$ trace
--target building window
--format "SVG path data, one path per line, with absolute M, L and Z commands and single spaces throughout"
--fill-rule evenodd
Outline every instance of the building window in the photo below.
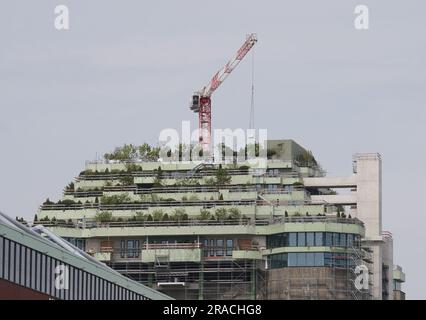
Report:
M 269 264 L 271 269 L 287 267 L 288 265 L 288 254 L 286 253 L 279 253 L 281 254 L 276 254 L 269 256 Z
M 325 246 L 332 246 L 332 234 L 328 232 L 326 232 L 325 235 Z
M 294 247 L 297 246 L 297 233 L 289 233 L 289 245 L 290 247 Z
M 209 254 L 209 256 L 213 256 L 215 255 L 215 251 L 214 249 L 215 245 L 215 241 L 214 239 L 210 239 Z
M 306 233 L 306 245 L 309 246 L 315 246 L 315 241 L 314 234 L 313 232 L 310 232 Z
M 356 243 L 355 239 L 359 239 L 359 235 L 348 234 L 344 233 L 318 232 L 292 232 L 288 233 L 284 233 L 274 234 L 267 237 L 267 248 L 290 247 L 301 247 L 324 246 L 331 247 L 333 246 L 338 247 L 352 247 Z
M 232 256 L 233 244 L 233 240 L 231 239 L 227 239 L 226 242 L 226 256 Z
M 140 248 L 140 244 L 139 240 L 121 240 L 120 247 L 121 251 L 121 255 L 120 253 L 121 258 L 139 258 L 140 252 L 139 254 Z
M 308 265 L 306 263 L 306 253 L 297 253 L 297 266 L 304 266 Z
M 223 252 L 224 242 L 222 239 L 217 239 L 216 246 L 216 256 L 223 256 Z
M 345 233 L 341 233 L 340 236 L 340 246 L 342 247 L 346 247 L 346 235 Z
M 306 266 L 315 266 L 315 253 L 306 253 Z
M 323 237 L 323 233 L 321 232 L 316 232 L 315 235 L 315 245 L 318 246 L 324 246 Z
M 288 266 L 291 267 L 297 266 L 297 253 L 289 253 L 288 256 Z
M 306 246 L 306 234 L 303 232 L 299 232 L 298 235 L 298 242 L 297 246 L 302 247 Z
M 324 266 L 324 253 L 314 253 L 314 266 Z
M 335 246 L 339 246 L 339 234 L 337 233 L 332 233 L 332 245 Z
M 332 266 L 332 254 L 330 253 L 324 253 L 324 266 Z

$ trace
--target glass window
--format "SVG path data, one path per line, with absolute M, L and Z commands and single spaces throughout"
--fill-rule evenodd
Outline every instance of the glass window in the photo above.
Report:
M 306 233 L 306 245 L 309 246 L 315 246 L 314 232 L 313 234 L 313 232 L 310 232 Z
M 354 242 L 354 238 L 353 234 L 348 234 L 347 237 L 347 245 L 348 247 L 352 247 Z
M 324 266 L 324 253 L 320 253 L 322 252 L 318 253 L 314 253 L 314 266 Z
M 315 245 L 318 246 L 324 246 L 323 239 L 323 233 L 321 232 L 316 232 L 315 235 Z
M 339 246 L 339 235 L 338 233 L 334 233 L 332 234 L 333 238 L 333 246 Z
M 140 246 L 139 240 L 135 240 L 134 249 L 135 247 L 135 258 L 139 258 L 139 254 Z
M 214 239 L 210 239 L 209 255 L 210 256 L 214 256 L 214 251 L 215 241 Z
M 315 264 L 314 253 L 306 253 L 306 266 L 314 266 Z
M 342 247 L 346 247 L 346 235 L 345 233 L 341 233 L 340 236 L 340 246 Z
M 306 246 L 306 234 L 303 232 L 299 232 L 298 235 L 298 245 L 299 247 L 303 247 Z
M 306 266 L 306 253 L 297 253 L 297 266 Z
M 279 254 L 275 254 L 270 256 L 270 268 L 274 269 L 275 268 L 280 268 L 287 267 L 288 263 L 287 259 L 287 255 L 286 253 L 283 253 Z
M 332 234 L 328 232 L 326 234 L 325 245 L 328 246 L 332 246 Z
M 297 266 L 297 253 L 288 253 L 288 266 L 291 267 Z
M 297 246 L 297 233 L 289 233 L 289 245 L 290 247 L 294 247 Z
M 133 255 L 133 244 L 134 244 L 132 240 L 128 240 L 127 243 L 127 258 L 131 258 L 135 257 Z
M 216 256 L 223 256 L 223 252 L 224 240 L 222 239 L 217 239 L 217 245 Z
M 204 239 L 203 244 L 204 242 L 204 249 L 203 247 L 204 255 L 204 256 L 208 256 L 208 246 L 209 248 L 208 243 L 209 243 L 208 239 Z
M 287 233 L 283 233 L 281 239 L 281 243 L 279 244 L 283 247 L 285 247 L 289 246 L 289 234 Z
M 231 239 L 227 239 L 226 242 L 226 256 L 232 256 L 233 244 L 233 240 Z
M 332 257 L 331 253 L 324 253 L 324 266 L 332 266 Z

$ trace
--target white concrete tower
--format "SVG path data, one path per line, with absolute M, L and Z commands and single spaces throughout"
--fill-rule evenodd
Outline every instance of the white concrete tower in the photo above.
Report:
M 382 265 L 383 261 L 382 248 L 383 244 L 382 233 L 382 164 L 380 155 L 376 153 L 372 154 L 357 154 L 354 158 L 354 173 L 356 174 L 357 202 L 357 216 L 365 225 L 365 242 L 373 249 L 373 299 L 382 299 Z

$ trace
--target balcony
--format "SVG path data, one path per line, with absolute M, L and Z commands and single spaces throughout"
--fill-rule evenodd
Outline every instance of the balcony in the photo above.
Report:
M 239 250 L 233 250 L 232 254 L 232 258 L 238 260 L 261 260 L 262 258 L 262 254 L 257 247 L 252 247 L 254 248 L 246 248 Z
M 158 260 L 172 262 L 200 262 L 202 255 L 202 243 L 178 243 L 174 244 L 149 244 L 144 246 L 141 251 L 141 261 L 147 263 L 154 263 Z
M 100 261 L 104 262 L 111 261 L 112 256 L 112 252 L 95 252 L 93 255 L 94 258 Z

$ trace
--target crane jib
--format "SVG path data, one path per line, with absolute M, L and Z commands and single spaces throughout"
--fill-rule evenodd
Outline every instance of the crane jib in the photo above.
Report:
M 242 60 L 255 44 L 257 42 L 257 38 L 255 34 L 249 34 L 246 40 L 231 60 L 221 69 L 214 75 L 208 85 L 201 90 L 194 93 L 190 109 L 199 114 L 199 130 L 204 133 L 200 135 L 199 140 L 203 147 L 203 151 L 207 151 L 210 150 L 211 122 L 211 102 L 210 97 L 212 94 L 223 82 Z

